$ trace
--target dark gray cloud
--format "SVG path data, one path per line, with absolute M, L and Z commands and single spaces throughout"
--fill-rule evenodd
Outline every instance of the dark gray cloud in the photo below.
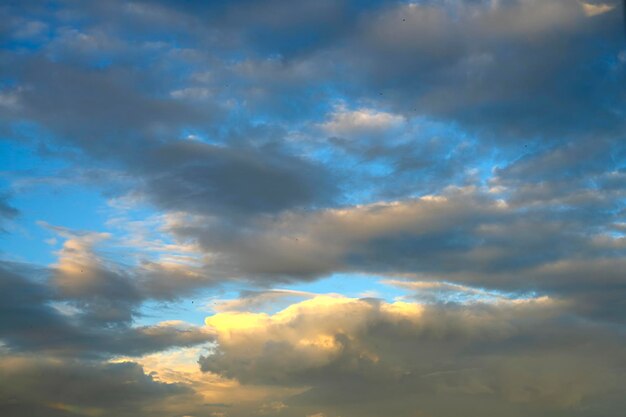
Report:
M 212 340 L 211 335 L 198 328 L 181 326 L 175 323 L 166 323 L 152 326 L 130 327 L 126 321 L 126 317 L 120 322 L 117 317 L 112 318 L 108 315 L 118 302 L 115 296 L 96 292 L 81 299 L 60 297 L 55 287 L 47 284 L 45 279 L 49 271 L 34 269 L 30 267 L 2 262 L 0 283 L 2 302 L 1 308 L 3 314 L 0 323 L 0 340 L 11 350 L 17 352 L 40 352 L 58 356 L 81 357 L 109 357 L 115 355 L 138 355 L 158 351 L 177 346 L 191 346 Z M 102 297 L 94 305 L 93 297 Z M 67 305 L 75 308 L 67 309 Z M 104 313 L 104 317 L 96 315 Z
M 273 0 L 269 2 L 254 0 L 247 0 L 221 3 L 173 2 L 165 0 L 157 2 L 139 2 L 135 9 L 138 15 L 144 13 L 148 16 L 161 17 L 173 13 L 184 16 L 185 21 L 193 24 L 194 34 L 201 36 L 209 34 L 217 37 L 231 47 L 244 48 L 251 53 L 263 55 L 281 55 L 291 60 L 333 46 L 337 41 L 346 37 L 353 31 L 361 16 L 369 11 L 374 11 L 383 7 L 385 2 L 376 0 L 360 1 L 349 0 L 331 1 L 303 1 L 296 5 L 292 2 L 283 0 Z
M 622 130 L 624 66 L 619 54 L 623 47 L 622 24 L 617 2 L 608 2 L 617 9 L 597 16 L 587 17 L 580 3 L 565 0 L 548 2 L 536 1 L 518 1 L 486 2 L 453 1 L 445 4 L 427 3 L 396 6 L 364 23 L 362 32 L 355 39 L 355 60 L 362 67 L 372 89 L 382 92 L 385 102 L 408 113 L 412 110 L 445 119 L 452 119 L 485 136 L 495 136 L 498 143 L 508 136 L 526 141 L 538 137 L 542 140 L 557 141 L 563 136 L 602 131 Z
M 154 415 L 170 415 L 162 408 L 164 402 L 188 401 L 193 399 L 193 392 L 186 386 L 179 384 L 168 384 L 156 381 L 150 376 L 145 374 L 140 366 L 132 362 L 112 364 L 86 363 L 71 360 L 62 361 L 26 356 L 15 356 L 7 355 L 0 359 L 0 371 L 3 377 L 0 387 L 0 412 L 7 417 L 14 417 L 34 414 L 55 417 L 78 415 L 104 415 L 135 416 L 148 410 Z
M 182 210 L 192 213 L 213 213 L 223 215 L 258 213 L 269 213 L 330 202 L 336 188 L 326 172 L 305 159 L 289 155 L 271 145 L 259 147 L 226 147 L 194 142 L 179 142 L 166 145 L 145 154 L 138 163 L 143 171 L 146 191 L 156 204 L 167 209 Z
M 119 159 L 135 152 L 140 148 L 163 137 L 174 135 L 180 127 L 201 117 L 198 111 L 179 102 L 160 97 L 158 93 L 150 90 L 150 81 L 126 67 L 96 68 L 63 62 L 58 62 L 42 55 L 24 56 L 5 53 L 1 56 L 4 63 L 3 76 L 13 78 L 18 85 L 14 91 L 16 101 L 13 109 L 15 113 L 9 123 L 20 119 L 34 121 L 44 131 L 64 142 L 77 146 L 94 156 Z

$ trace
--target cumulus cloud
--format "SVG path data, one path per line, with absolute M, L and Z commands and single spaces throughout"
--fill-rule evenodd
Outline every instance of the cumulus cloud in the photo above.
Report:
M 294 304 L 276 314 L 224 312 L 208 317 L 205 323 L 217 332 L 218 349 L 215 353 L 201 358 L 202 369 L 252 385 L 259 384 L 307 387 L 306 392 L 284 400 L 290 409 L 331 404 L 330 412 L 352 415 L 378 415 L 391 407 L 401 415 L 414 415 L 416 409 L 428 414 L 452 415 L 463 407 L 472 415 L 498 411 L 507 415 L 517 415 L 529 410 L 539 415 L 557 415 L 562 412 L 578 415 L 579 411 L 600 415 L 611 383 L 625 377 L 622 371 L 610 369 L 620 363 L 620 339 L 599 326 L 568 321 L 563 306 L 549 299 L 529 299 L 521 302 L 505 301 L 491 305 L 483 304 L 447 306 L 351 299 L 338 296 L 319 296 L 313 299 Z

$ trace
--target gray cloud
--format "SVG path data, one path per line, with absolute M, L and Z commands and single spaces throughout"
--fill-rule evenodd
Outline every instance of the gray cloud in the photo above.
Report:
M 216 328 L 220 348 L 214 355 L 200 358 L 203 370 L 236 378 L 243 383 L 306 387 L 306 391 L 285 401 L 294 411 L 287 410 L 287 415 L 295 415 L 303 409 L 349 415 L 379 415 L 391 409 L 399 415 L 415 415 L 416 411 L 429 415 L 453 416 L 465 407 L 464 413 L 472 416 L 492 412 L 515 416 L 530 412 L 539 415 L 606 415 L 613 415 L 620 403 L 614 383 L 624 379 L 621 338 L 604 327 L 570 320 L 562 306 L 553 301 L 540 299 L 520 302 L 503 301 L 495 304 L 446 305 L 388 304 L 379 301 L 319 298 L 297 304 L 269 318 L 255 315 L 239 316 L 239 323 L 248 322 L 248 327 L 229 326 L 228 312 L 207 318 L 207 324 Z
M 192 142 L 180 142 L 158 148 L 152 153 L 148 153 L 138 162 L 145 171 L 146 191 L 157 204 L 167 209 L 182 210 L 194 213 L 208 213 L 225 214 L 274 212 L 289 208 L 294 208 L 329 202 L 335 188 L 326 172 L 304 159 L 285 154 L 271 145 L 258 148 L 242 147 L 224 147 Z
M 261 127 L 248 129 L 232 135 L 234 143 L 215 145 L 198 141 L 180 140 L 183 128 L 208 125 L 217 106 L 199 109 L 179 100 L 150 94 L 141 90 L 153 87 L 149 82 L 140 80 L 136 74 L 122 67 L 101 70 L 54 63 L 41 57 L 30 61 L 10 63 L 21 83 L 14 117 L 32 120 L 56 138 L 58 144 L 71 144 L 84 151 L 89 158 L 98 158 L 98 164 L 107 163 L 122 167 L 128 179 L 135 179 L 136 187 L 147 195 L 152 202 L 161 208 L 205 213 L 270 212 L 291 208 L 329 203 L 337 192 L 329 171 L 308 159 L 288 152 L 280 143 L 284 134 L 282 130 L 267 131 Z M 236 140 L 235 135 L 245 135 L 242 141 Z
M 76 415 L 104 415 L 135 416 L 139 413 L 149 412 L 153 415 L 171 415 L 162 408 L 164 402 L 188 401 L 193 399 L 193 392 L 186 386 L 179 384 L 168 384 L 155 381 L 151 376 L 145 375 L 141 367 L 134 363 L 103 364 L 72 361 L 62 361 L 25 356 L 15 356 L 7 355 L 0 360 L 0 371 L 4 376 L 0 385 L 0 410 L 6 417 L 14 417 L 34 414 L 57 417 Z
M 364 68 L 371 87 L 384 93 L 385 101 L 407 112 L 414 110 L 446 119 L 451 118 L 487 136 L 495 135 L 499 141 L 507 136 L 519 138 L 526 141 L 535 137 L 552 141 L 566 135 L 622 129 L 620 110 L 623 97 L 623 83 L 624 69 L 618 58 L 622 46 L 621 17 L 617 10 L 589 18 L 577 1 L 499 1 L 496 8 L 492 2 L 453 1 L 445 4 L 425 3 L 392 7 L 364 24 L 362 33 L 354 41 L 355 61 Z M 615 60 L 615 65 L 606 65 L 607 60 Z
M 0 233 L 5 232 L 3 224 L 17 217 L 20 213 L 18 209 L 9 204 L 9 195 L 5 194 L 0 194 Z
M 3 263 L 0 272 L 3 277 L 0 281 L 3 313 L 0 322 L 0 339 L 8 348 L 17 352 L 42 352 L 56 356 L 85 357 L 107 357 L 115 355 L 138 355 L 158 351 L 177 346 L 191 346 L 212 340 L 212 336 L 201 329 L 193 327 L 182 327 L 176 323 L 164 323 L 151 326 L 131 327 L 125 322 L 111 321 L 109 305 L 117 306 L 116 297 L 96 292 L 77 302 L 75 298 L 60 298 L 54 286 L 47 285 L 45 281 L 48 271 L 33 269 L 27 266 Z M 78 310 L 63 311 L 63 302 L 68 302 Z M 94 313 L 93 297 L 101 297 L 96 304 L 97 309 Z M 102 312 L 106 317 L 94 315 Z
M 617 294 L 623 294 L 625 279 L 620 272 L 624 248 L 623 238 L 614 236 L 605 228 L 608 213 L 619 208 L 618 199 L 590 189 L 588 207 L 581 203 L 582 197 L 552 200 L 533 200 L 528 204 L 509 204 L 498 195 L 471 188 L 449 190 L 443 194 L 416 199 L 360 206 L 352 208 L 289 213 L 277 218 L 263 219 L 243 229 L 202 217 L 170 224 L 171 232 L 180 238 L 196 240 L 212 259 L 206 266 L 215 276 L 234 277 L 242 276 L 257 284 L 269 286 L 276 282 L 314 279 L 337 271 L 382 274 L 406 274 L 419 280 L 456 282 L 500 291 L 548 293 L 555 297 L 574 298 L 587 307 L 581 309 L 598 316 L 609 315 L 615 320 L 620 320 L 623 304 Z M 620 215 L 612 214 L 614 222 L 620 222 Z M 585 294 L 596 294 L 591 298 L 585 298 Z

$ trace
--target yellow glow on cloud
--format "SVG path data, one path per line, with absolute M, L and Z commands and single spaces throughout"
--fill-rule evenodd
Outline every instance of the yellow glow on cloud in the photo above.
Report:
M 420 318 L 425 308 L 422 305 L 414 303 L 410 303 L 398 301 L 390 304 L 383 304 L 380 309 L 391 317 L 399 319 L 412 320 L 414 321 Z
M 311 363 L 324 363 L 341 350 L 342 346 L 336 339 L 336 334 L 343 334 L 346 338 L 358 332 L 365 322 L 357 318 L 366 317 L 377 309 L 391 322 L 406 321 L 417 323 L 422 316 L 425 307 L 419 304 L 399 301 L 377 305 L 358 299 L 335 295 L 318 295 L 313 298 L 295 303 L 272 315 L 264 313 L 232 312 L 219 313 L 206 318 L 205 322 L 216 335 L 219 344 L 235 349 L 244 346 L 248 353 L 256 352 L 260 354 L 264 345 L 263 341 L 279 339 L 291 344 L 294 350 L 299 352 Z M 379 359 L 370 352 L 362 351 L 363 355 L 375 362 Z
M 604 4 L 600 4 L 580 3 L 586 16 L 591 17 L 609 12 L 615 9 L 613 5 Z
M 322 334 L 312 338 L 305 338 L 298 341 L 298 344 L 302 346 L 313 347 L 320 349 L 333 350 L 338 348 L 338 347 L 333 336 L 324 334 Z
M 266 328 L 271 325 L 281 324 L 285 324 L 298 317 L 303 313 L 315 311 L 319 314 L 332 309 L 343 306 L 349 306 L 359 302 L 357 299 L 348 298 L 336 295 L 318 295 L 313 298 L 293 304 L 281 311 L 271 316 L 265 313 L 259 313 L 228 311 L 216 314 L 205 319 L 205 324 L 213 329 L 220 334 L 220 339 L 228 338 L 231 333 L 250 331 L 255 331 Z
M 295 319 L 309 315 L 319 317 L 326 314 L 335 315 L 343 312 L 345 317 L 350 317 L 352 313 L 360 311 L 364 312 L 373 308 L 370 304 L 361 300 L 337 295 L 318 295 L 310 299 L 295 303 L 272 315 L 264 313 L 236 312 L 222 312 L 205 318 L 205 324 L 215 331 L 222 342 L 237 333 L 260 332 L 277 325 L 286 325 Z M 391 318 L 404 319 L 419 319 L 424 309 L 421 304 L 398 301 L 393 303 L 381 303 L 380 310 Z M 328 347 L 332 345 L 323 334 L 317 333 L 314 338 L 304 339 L 301 343 Z M 337 321 L 328 323 L 327 327 L 331 328 L 337 325 Z
M 336 335 L 349 339 L 355 348 L 359 349 L 362 358 L 366 358 L 376 364 L 380 358 L 364 346 L 355 337 L 368 323 L 363 319 L 373 314 L 381 313 L 391 322 L 407 321 L 417 323 L 422 315 L 424 307 L 416 303 L 399 302 L 378 304 L 358 299 L 331 294 L 332 295 L 320 295 L 293 304 L 275 314 L 231 312 L 218 313 L 205 319 L 206 324 L 216 333 L 218 344 L 232 351 L 245 351 L 245 355 L 253 357 L 262 357 L 266 341 L 277 340 L 289 344 L 294 356 L 286 359 L 288 361 L 298 358 L 292 365 L 296 367 L 308 367 L 323 366 L 342 351 L 344 344 Z
M 454 324 L 458 318 L 468 329 L 469 338 L 488 335 L 498 340 L 509 336 L 514 330 L 509 321 L 520 312 L 534 315 L 535 309 L 540 317 L 550 313 L 550 306 L 554 301 L 547 296 L 520 300 L 499 300 L 493 303 L 494 308 L 502 308 L 501 314 L 495 316 L 492 309 L 467 310 L 452 318 L 440 318 L 430 310 L 428 304 L 400 301 L 392 302 L 365 300 L 327 293 L 296 302 L 273 314 L 231 311 L 219 312 L 206 318 L 207 331 L 215 335 L 217 342 L 191 348 L 176 349 L 135 358 L 116 358 L 113 362 L 133 361 L 141 365 L 146 373 L 159 382 L 184 384 L 194 389 L 194 402 L 232 407 L 225 414 L 233 412 L 237 415 L 271 415 L 281 412 L 285 407 L 284 400 L 312 388 L 303 384 L 265 384 L 266 379 L 289 380 L 289 375 L 327 366 L 347 352 L 358 360 L 344 362 L 349 372 L 364 372 L 371 376 L 396 377 L 404 369 L 389 358 L 384 348 L 378 348 L 366 336 L 373 322 L 398 327 L 403 332 L 413 332 L 417 341 L 424 329 L 445 329 L 449 319 Z M 452 285 L 426 282 L 404 283 L 409 286 L 428 288 L 439 285 Z M 211 365 L 202 372 L 198 363 L 199 356 L 204 356 Z M 182 327 L 185 323 L 170 321 L 158 325 Z M 172 405 L 172 412 L 179 410 L 187 398 Z M 258 380 L 254 377 L 258 372 L 267 374 Z M 222 353 L 211 358 L 214 348 Z M 317 410 L 307 410 L 300 415 L 309 415 Z M 268 344 L 276 344 L 277 349 L 267 349 Z M 226 368 L 234 371 L 221 373 Z
M 337 307 L 351 305 L 355 304 L 359 300 L 337 295 L 319 295 L 315 297 L 298 303 L 293 304 L 283 310 L 272 316 L 273 322 L 280 321 L 286 322 L 296 317 L 302 313 L 308 311 L 316 311 L 321 313 L 329 309 L 334 309 Z
M 230 312 L 225 312 L 208 317 L 204 320 L 206 325 L 218 331 L 235 331 L 248 329 L 252 329 L 264 326 L 269 319 L 268 315 L 264 313 L 231 312 Z

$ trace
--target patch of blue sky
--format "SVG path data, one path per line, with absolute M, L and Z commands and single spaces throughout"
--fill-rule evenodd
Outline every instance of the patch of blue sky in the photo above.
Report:
M 402 297 L 404 299 L 425 304 L 460 304 L 493 303 L 508 301 L 530 300 L 541 295 L 534 291 L 517 292 L 511 291 L 504 291 L 490 288 L 474 287 L 460 284 L 443 280 L 437 281 L 425 281 L 415 282 L 398 280 L 396 281 L 390 281 L 388 285 L 393 285 L 405 289 L 406 295 Z
M 67 166 L 67 162 L 60 159 L 51 158 L 50 155 L 42 155 L 29 144 L 11 140 L 4 140 L 0 139 L 0 172 L 3 177 L 18 177 L 21 175 L 44 175 L 54 172 Z M 21 134 L 25 134 L 30 137 L 31 133 L 27 133 L 23 128 Z
M 43 265 L 53 263 L 56 259 L 54 253 L 62 242 L 53 232 L 41 226 L 40 222 L 75 230 L 102 231 L 105 227 L 107 216 L 103 208 L 105 201 L 100 193 L 82 186 L 68 185 L 56 189 L 44 187 L 36 187 L 26 192 L 22 192 L 12 197 L 11 204 L 19 210 L 20 214 L 9 234 L 0 241 L 0 251 L 11 253 L 15 258 Z
M 495 157 L 483 157 L 474 164 L 472 166 L 473 171 L 476 175 L 478 184 L 484 186 L 488 186 L 489 182 L 493 177 L 495 167 L 501 167 L 505 166 L 506 162 L 505 161 L 494 156 Z
M 43 154 L 28 143 L 4 140 L 0 142 L 0 177 L 3 187 L 10 191 L 10 204 L 19 210 L 20 214 L 8 228 L 10 233 L 6 234 L 0 242 L 0 251 L 10 253 L 15 259 L 42 264 L 49 264 L 55 260 L 54 252 L 62 240 L 55 237 L 54 233 L 41 226 L 40 222 L 76 230 L 95 231 L 103 231 L 108 216 L 106 200 L 99 191 L 79 181 L 74 181 L 71 177 L 70 167 L 66 161 Z M 23 135 L 36 137 L 38 132 L 34 126 L 25 125 L 18 128 Z
M 222 300 L 230 300 L 239 298 L 240 287 L 233 284 L 227 284 L 220 287 L 199 289 L 193 295 L 189 295 L 176 300 L 166 301 L 147 301 L 141 307 L 137 316 L 134 321 L 134 325 L 138 326 L 153 325 L 162 321 L 179 320 L 196 325 L 202 325 L 206 317 L 215 313 L 213 307 Z
M 469 287 L 443 281 L 437 282 L 431 287 L 410 289 L 400 285 L 393 285 L 394 277 L 375 275 L 342 273 L 332 275 L 317 281 L 293 284 L 283 288 L 292 290 L 322 294 L 336 293 L 351 298 L 377 298 L 389 302 L 401 300 L 416 301 L 424 303 L 457 303 L 462 304 L 480 302 L 495 302 L 501 300 L 520 300 L 534 298 L 539 295 L 534 292 L 509 292 L 490 289 Z
M 67 164 L 51 159 L 44 162 L 42 157 L 30 147 L 25 144 L 14 141 L 0 140 L 0 182 L 2 189 L 9 192 L 10 204 L 21 212 L 18 217 L 6 227 L 8 232 L 0 241 L 0 252 L 10 253 L 12 258 L 19 261 L 27 261 L 47 263 L 51 260 L 50 249 L 44 242 L 46 234 L 36 223 L 40 215 L 47 215 L 60 207 L 56 204 L 50 204 L 50 190 L 36 185 L 38 182 L 45 186 L 45 178 Z M 45 194 L 49 197 L 42 198 Z
M 378 298 L 390 302 L 406 294 L 406 290 L 385 284 L 381 276 L 364 274 L 344 273 L 337 273 L 315 281 L 296 283 L 289 285 L 283 287 L 287 289 L 318 294 L 329 294 L 333 293 L 352 298 Z
M 176 300 L 167 302 L 157 301 L 150 301 L 143 304 L 134 323 L 138 326 L 155 324 L 162 321 L 173 320 L 180 320 L 197 325 L 203 324 L 206 317 L 215 314 L 214 308 L 225 300 L 236 300 L 240 298 L 242 289 L 240 283 L 224 285 L 218 288 L 211 288 L 199 290 L 192 295 Z M 380 276 L 356 274 L 335 274 L 312 282 L 303 282 L 274 286 L 273 290 L 288 290 L 314 294 L 337 294 L 351 298 L 377 298 L 391 303 L 406 296 L 407 290 L 394 286 L 385 284 Z M 284 296 L 279 299 L 268 302 L 256 311 L 271 314 L 278 312 L 292 303 L 303 299 L 298 294 Z
M 525 156 L 535 148 L 530 149 L 528 143 L 524 148 L 521 154 L 517 148 L 507 153 L 493 147 L 489 147 L 477 139 L 478 138 L 459 127 L 456 123 L 444 122 L 425 117 L 417 117 L 413 119 L 412 123 L 420 128 L 420 135 L 424 137 L 432 137 L 440 139 L 449 150 L 445 156 L 448 160 L 453 157 L 455 153 L 462 152 L 470 156 L 476 154 L 476 159 L 472 164 L 472 173 L 478 181 L 476 182 L 481 185 L 487 185 L 488 181 L 493 177 L 493 171 L 495 167 L 504 167 L 513 159 Z
M 134 326 L 145 326 L 154 325 L 160 322 L 174 320 L 180 320 L 195 325 L 202 325 L 205 318 L 211 314 L 203 310 L 200 305 L 196 305 L 196 299 L 186 298 L 181 300 L 167 302 L 157 301 L 149 301 L 144 303 L 141 307 L 133 322 Z
M 39 51 L 45 44 L 39 39 L 23 39 L 8 38 L 4 42 L 0 41 L 0 47 L 4 50 L 21 53 L 31 53 Z
M 201 264 L 199 254 L 187 251 L 185 247 L 181 247 L 171 235 L 164 230 L 165 220 L 163 213 L 159 212 L 150 206 L 133 201 L 127 204 L 123 197 L 119 200 L 109 200 L 107 208 L 102 208 L 102 212 L 105 213 L 106 222 L 104 231 L 112 235 L 106 248 L 110 259 L 131 266 L 135 266 L 144 261 L 158 262 L 165 259 L 171 262 L 196 266 Z
M 493 290 L 487 290 L 471 288 L 457 288 L 452 287 L 447 289 L 431 290 L 418 290 L 409 297 L 421 303 L 428 304 L 432 303 L 443 304 L 464 304 L 487 303 L 492 303 L 502 301 L 522 300 L 534 298 L 538 295 L 534 292 L 524 293 L 510 293 Z
M 441 287 L 422 289 L 410 289 L 387 282 L 387 277 L 376 275 L 340 273 L 310 282 L 302 282 L 276 286 L 271 289 L 299 292 L 303 294 L 283 294 L 275 299 L 271 299 L 251 310 L 259 313 L 274 314 L 290 305 L 306 298 L 306 292 L 312 296 L 333 294 L 356 299 L 370 298 L 382 300 L 389 303 L 400 301 L 415 302 L 427 304 L 442 303 L 462 304 L 481 303 L 491 303 L 500 301 L 521 300 L 534 298 L 538 296 L 535 292 L 517 293 L 478 288 L 464 287 L 454 283 L 440 282 Z M 206 317 L 216 314 L 216 309 L 221 302 L 241 299 L 241 287 L 236 284 L 227 284 L 219 288 L 211 288 L 199 290 L 194 294 L 174 301 L 150 301 L 143 304 L 134 322 L 136 326 L 150 325 L 169 320 L 181 320 L 196 325 L 202 325 Z

